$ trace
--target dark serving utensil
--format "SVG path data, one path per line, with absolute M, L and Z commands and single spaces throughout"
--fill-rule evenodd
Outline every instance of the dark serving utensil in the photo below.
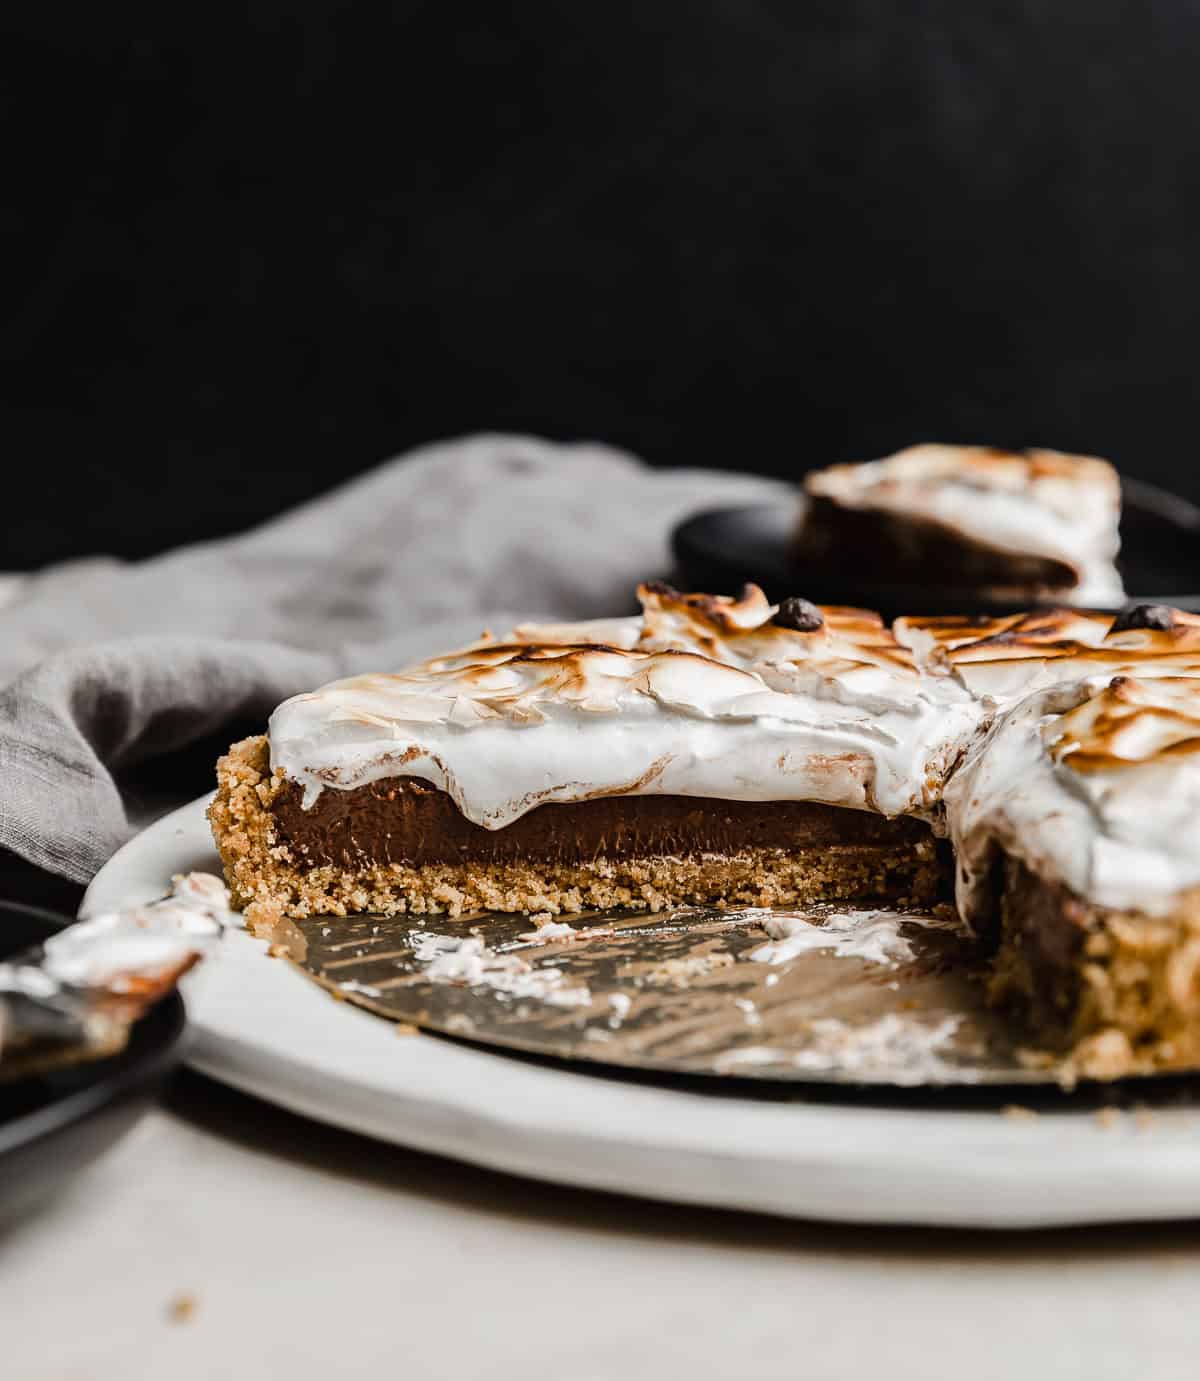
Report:
M 116 1055 L 0 1085 L 0 1220 L 15 1217 L 54 1191 L 116 1142 L 145 1112 L 181 1056 L 185 1023 L 184 1003 L 177 991 L 171 993 L 133 1026 L 126 1047 Z M 36 908 L 0 902 L 0 960 L 39 943 L 72 921 L 66 917 Z
M 974 591 L 952 586 L 848 583 L 844 567 L 835 572 L 797 559 L 792 551 L 798 516 L 798 504 L 707 510 L 686 519 L 673 532 L 673 551 L 689 589 L 734 594 L 747 580 L 760 585 L 772 600 L 799 594 L 818 603 L 853 605 L 879 610 L 883 615 L 959 613 L 1001 614 L 1018 607 L 1010 601 L 992 601 Z M 1200 509 L 1183 498 L 1143 482 L 1123 478 L 1122 553 L 1118 563 L 1128 592 L 1127 603 L 1154 602 L 1200 611 Z

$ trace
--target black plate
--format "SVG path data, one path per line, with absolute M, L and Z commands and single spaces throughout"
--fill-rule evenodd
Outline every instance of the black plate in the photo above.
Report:
M 904 613 L 1002 613 L 1017 607 L 1010 602 L 990 601 L 973 591 L 933 585 L 847 584 L 844 572 L 832 580 L 827 569 L 797 560 L 792 553 L 798 510 L 790 504 L 704 511 L 686 520 L 673 531 L 673 550 L 689 589 L 735 594 L 747 580 L 759 584 L 773 601 L 797 593 L 817 603 L 855 605 L 878 610 L 889 618 Z M 1200 510 L 1183 498 L 1139 481 L 1123 479 L 1122 552 L 1119 563 L 1130 603 L 1151 602 L 1171 604 L 1184 609 L 1200 610 Z
M 185 1018 L 183 999 L 174 991 L 135 1025 L 126 1049 L 116 1056 L 0 1086 L 0 1220 L 15 1217 L 39 1201 L 106 1150 L 140 1118 L 181 1056 Z M 69 923 L 67 918 L 40 909 L 0 903 L 0 959 L 43 940 Z

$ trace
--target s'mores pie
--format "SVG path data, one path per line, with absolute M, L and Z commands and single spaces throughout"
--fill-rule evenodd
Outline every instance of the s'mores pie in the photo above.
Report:
M 801 557 L 832 571 L 842 566 L 855 583 L 946 586 L 970 590 L 990 599 L 1020 602 L 1047 600 L 1104 607 L 1121 604 L 1124 589 L 1115 562 L 1119 549 L 1120 483 L 1116 470 L 1104 460 L 1045 450 L 1011 452 L 982 447 L 924 444 L 869 463 L 838 465 L 810 473 L 804 480 L 806 500 L 797 546 Z
M 797 597 L 773 605 L 752 585 L 736 600 L 645 584 L 640 617 L 575 624 L 528 624 L 398 672 L 351 677 L 282 703 L 263 735 L 235 745 L 221 762 L 210 818 L 234 899 L 262 934 L 286 917 L 481 911 L 566 913 L 613 908 L 657 910 L 682 905 L 795 906 L 817 901 L 929 904 L 953 896 L 983 955 L 994 952 L 993 993 L 1028 1021 L 1037 1039 L 1080 1050 L 1083 1072 L 1115 1073 L 1200 1059 L 1200 617 L 1146 605 L 1118 617 L 1066 607 L 998 618 L 901 618 L 890 627 L 868 610 L 815 606 Z

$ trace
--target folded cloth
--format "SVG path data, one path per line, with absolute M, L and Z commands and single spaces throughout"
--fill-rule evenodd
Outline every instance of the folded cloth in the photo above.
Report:
M 241 537 L 194 546 L 134 565 L 101 558 L 68 564 L 25 580 L 0 617 L 0 846 L 74 881 L 87 881 L 139 822 L 117 781 L 129 768 L 215 733 L 224 725 L 266 716 L 279 700 L 350 671 L 396 666 L 524 616 L 594 617 L 627 610 L 636 580 L 669 572 L 669 529 L 685 515 L 703 506 L 785 500 L 788 487 L 751 476 L 708 471 L 655 470 L 620 452 L 597 445 L 558 445 L 520 437 L 486 435 L 422 448 Z

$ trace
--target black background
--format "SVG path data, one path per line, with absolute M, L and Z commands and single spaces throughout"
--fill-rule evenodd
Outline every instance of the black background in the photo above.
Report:
M 929 438 L 1089 449 L 1200 499 L 1195 447 L 1200 10 L 1188 3 L 892 3 L 876 0 L 608 4 L 531 1 L 511 8 L 467 4 L 22 7 L 3 20 L 5 309 L 0 315 L 2 439 L 10 485 L 3 563 L 9 569 L 99 549 L 135 556 L 241 527 L 412 444 L 481 427 L 607 439 L 659 463 L 722 466 L 784 474 Z

